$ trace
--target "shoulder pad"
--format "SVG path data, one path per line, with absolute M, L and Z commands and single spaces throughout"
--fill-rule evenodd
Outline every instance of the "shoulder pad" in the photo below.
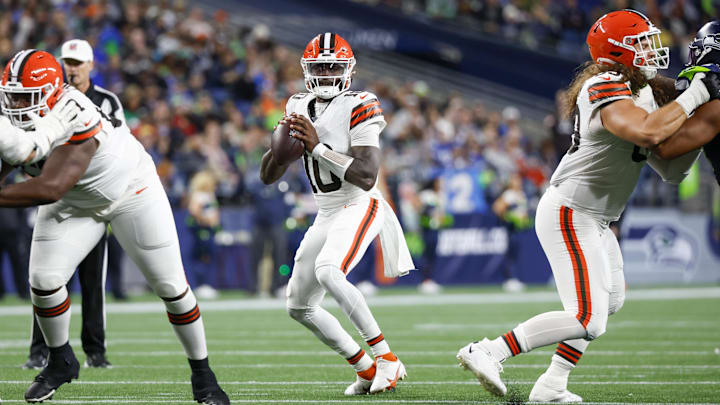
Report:
M 311 93 L 306 92 L 302 92 L 300 93 L 296 93 L 291 96 L 290 96 L 289 100 L 299 100 L 311 95 Z
M 302 100 L 307 98 L 313 94 L 307 92 L 303 92 L 301 93 L 297 93 L 290 96 L 286 103 L 285 112 L 286 114 L 290 114 L 294 108 L 296 104 Z
M 377 117 L 382 117 L 382 109 L 378 100 L 374 93 L 367 92 L 357 92 L 357 94 L 352 95 L 353 99 L 353 106 L 350 121 L 350 130 L 356 127 L 360 124 Z
M 607 102 L 625 98 L 631 98 L 632 94 L 629 82 L 624 80 L 620 74 L 613 72 L 604 72 L 588 79 L 585 83 L 582 91 L 586 91 L 590 105 L 601 105 Z

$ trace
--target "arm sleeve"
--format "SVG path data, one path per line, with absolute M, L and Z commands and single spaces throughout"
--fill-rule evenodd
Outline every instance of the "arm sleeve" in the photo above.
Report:
M 660 175 L 664 182 L 672 184 L 678 184 L 683 181 L 700 154 L 701 149 L 697 149 L 671 160 L 665 160 L 654 154 L 650 154 L 648 158 L 648 163 L 658 175 Z

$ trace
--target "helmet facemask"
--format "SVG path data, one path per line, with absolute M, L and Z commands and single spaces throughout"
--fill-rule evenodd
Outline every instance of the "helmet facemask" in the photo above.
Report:
M 667 69 L 669 64 L 669 48 L 662 46 L 660 35 L 661 31 L 652 26 L 649 30 L 636 35 L 628 35 L 623 37 L 622 43 L 612 39 L 607 40 L 615 45 L 628 50 L 634 53 L 633 62 L 633 66 L 639 68 L 645 75 L 649 79 L 654 78 L 658 69 Z
M 323 99 L 330 99 L 349 89 L 351 84 L 351 78 L 355 64 L 355 57 L 347 58 L 321 57 L 315 58 L 301 58 L 301 64 L 305 79 L 305 84 L 308 91 Z
M 710 63 L 720 64 L 720 34 L 710 34 L 701 39 L 695 39 L 689 46 L 689 65 L 698 65 Z
M 0 87 L 0 105 L 3 115 L 7 116 L 13 125 L 19 128 L 26 129 L 32 128 L 33 124 L 28 115 L 31 112 L 41 116 L 45 115 L 50 109 L 48 102 L 57 89 L 57 87 L 49 83 L 39 87 L 34 87 L 26 88 L 16 82 L 12 82 Z

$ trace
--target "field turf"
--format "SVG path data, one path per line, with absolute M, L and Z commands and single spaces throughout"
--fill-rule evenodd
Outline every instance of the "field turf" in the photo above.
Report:
M 310 404 L 373 403 L 416 404 L 525 403 L 532 385 L 548 364 L 555 347 L 546 347 L 506 361 L 503 376 L 511 392 L 503 399 L 496 399 L 482 389 L 469 372 L 459 369 L 454 355 L 462 345 L 485 336 L 496 337 L 532 315 L 561 307 L 553 290 L 541 289 L 509 296 L 494 288 L 450 289 L 444 295 L 428 297 L 415 295 L 414 290 L 388 289 L 370 300 L 372 309 L 393 351 L 405 363 L 409 375 L 393 393 L 359 397 L 343 397 L 345 386 L 354 380 L 354 374 L 346 362 L 319 342 L 312 334 L 288 317 L 282 301 L 249 299 L 237 294 L 224 294 L 219 302 L 199 302 L 206 328 L 211 361 L 220 382 L 234 403 L 273 404 L 305 403 Z M 720 403 L 720 311 L 720 288 L 714 287 L 679 289 L 632 289 L 622 310 L 610 318 L 607 333 L 591 344 L 571 378 L 569 389 L 583 397 L 586 403 Z M 81 369 L 80 379 L 59 389 L 50 404 L 193 404 L 187 362 L 168 322 L 162 304 L 146 295 L 127 303 L 110 303 L 107 318 L 108 359 L 114 364 L 112 369 Z M 31 308 L 28 304 L 12 299 L 0 303 L 0 396 L 3 404 L 23 403 L 23 393 L 38 371 L 20 369 L 27 356 Z M 81 363 L 85 360 L 79 341 L 79 305 L 74 305 L 70 340 Z M 325 303 L 353 336 L 357 335 L 338 307 Z

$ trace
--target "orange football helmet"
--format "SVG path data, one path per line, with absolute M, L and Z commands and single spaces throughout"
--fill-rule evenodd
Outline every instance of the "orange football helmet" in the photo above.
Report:
M 9 61 L 4 70 L 0 86 L 0 106 L 3 114 L 7 116 L 16 127 L 23 128 L 28 128 L 32 126 L 32 122 L 27 114 L 32 112 L 42 116 L 53 108 L 61 94 L 64 82 L 62 68 L 55 58 L 49 52 L 27 49 L 19 52 Z
M 658 69 L 667 69 L 669 62 L 669 51 L 667 47 L 662 47 L 660 37 L 661 31 L 651 23 L 649 19 L 641 13 L 634 10 L 626 9 L 619 11 L 615 11 L 604 15 L 593 24 L 587 36 L 587 43 L 592 59 L 597 63 L 606 64 L 619 63 L 631 68 L 635 67 L 641 69 L 649 77 L 653 77 Z
M 307 90 L 320 98 L 330 99 L 349 89 L 351 84 L 351 78 L 355 64 L 354 54 L 348 42 L 339 35 L 335 33 L 326 32 L 315 37 L 306 46 L 301 62 Z

